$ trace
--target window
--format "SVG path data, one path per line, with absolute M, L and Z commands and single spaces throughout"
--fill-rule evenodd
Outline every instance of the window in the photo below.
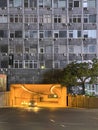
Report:
M 88 6 L 91 8 L 95 8 L 96 6 L 96 0 L 88 0 Z
M 59 37 L 62 38 L 68 37 L 67 36 L 67 31 L 59 31 Z
M 24 7 L 27 7 L 28 9 L 28 0 L 24 0 Z
M 77 36 L 78 38 L 81 37 L 81 31 L 79 29 L 77 32 Z
M 25 15 L 25 23 L 28 23 L 29 21 L 29 16 L 27 15 Z
M 7 7 L 7 0 L 0 0 L 0 7 L 2 8 Z
M 23 45 L 21 44 L 16 44 L 15 47 L 15 53 L 21 54 L 23 51 Z
M 52 31 L 45 31 L 45 37 L 47 38 L 52 37 Z
M 6 30 L 0 30 L 0 38 L 7 38 L 8 36 L 8 31 Z
M 9 6 L 12 7 L 22 7 L 22 0 L 9 0 Z
M 54 31 L 54 38 L 58 38 L 59 36 L 59 31 L 55 30 Z
M 36 8 L 37 6 L 37 0 L 30 0 L 30 7 Z
M 67 2 L 66 0 L 58 0 L 58 7 L 61 8 L 65 8 L 67 5 L 66 1 Z
M 96 23 L 96 14 L 92 15 L 89 15 L 89 23 Z
M 96 30 L 83 30 L 83 34 L 84 38 L 96 38 Z
M 22 68 L 23 66 L 23 65 L 22 61 L 17 60 L 17 62 L 15 59 L 14 63 L 14 67 L 17 68 Z
M 65 8 L 67 5 L 67 1 L 65 0 L 54 0 L 54 8 Z
M 84 38 L 88 38 L 88 30 L 84 30 L 83 33 Z
M 8 53 L 8 45 L 6 43 L 5 45 L 1 45 L 0 48 L 0 52 L 3 53 Z
M 52 0 L 44 0 L 44 6 L 47 7 L 52 7 Z
M 23 16 L 21 15 L 10 15 L 10 22 L 13 23 L 20 23 L 18 22 L 22 23 L 23 19 Z
M 84 15 L 84 23 L 88 23 L 88 15 Z
M 88 37 L 91 38 L 96 38 L 96 30 L 88 30 Z
M 73 23 L 81 23 L 81 15 L 73 15 Z
M 73 38 L 73 31 L 69 30 L 69 38 Z
M 61 16 L 57 15 L 55 15 L 54 18 L 54 23 L 61 23 Z
M 83 0 L 83 7 L 85 8 L 89 7 L 88 6 L 87 0 Z
M 31 30 L 29 31 L 30 33 L 30 38 L 37 38 L 38 36 L 36 35 L 38 35 L 37 31 L 33 31 Z
M 96 6 L 96 0 L 83 0 L 83 7 L 85 8 L 89 7 L 90 8 L 95 8 Z
M 44 15 L 44 23 L 51 23 L 51 15 Z
M 40 49 L 40 53 L 43 54 L 44 52 L 44 48 L 41 47 Z
M 43 7 L 43 0 L 39 0 L 39 7 Z
M 41 31 L 39 33 L 39 38 L 44 38 L 44 33 L 45 32 Z
M 15 31 L 15 38 L 22 38 L 22 31 Z
M 29 21 L 31 23 L 37 23 L 37 16 L 35 15 L 30 15 L 30 20 L 28 16 L 28 20 L 26 21 Z
M 79 1 L 74 1 L 74 7 L 79 7 Z
M 7 15 L 0 15 L 0 23 L 7 23 L 8 19 L 7 21 L 8 18 Z
M 89 52 L 91 53 L 95 53 L 96 51 L 96 46 L 94 45 L 89 45 Z

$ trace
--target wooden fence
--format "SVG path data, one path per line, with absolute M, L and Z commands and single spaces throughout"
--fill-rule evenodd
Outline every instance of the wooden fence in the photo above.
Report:
M 93 97 L 82 95 L 68 95 L 67 99 L 67 103 L 68 107 L 72 107 L 83 108 L 98 108 L 98 97 Z

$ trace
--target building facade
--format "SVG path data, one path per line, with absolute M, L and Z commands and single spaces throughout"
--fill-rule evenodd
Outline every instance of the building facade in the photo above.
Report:
M 0 0 L 0 58 L 0 73 L 6 74 L 8 78 L 8 86 L 13 83 L 41 83 L 43 77 L 42 76 L 44 72 L 50 69 L 61 69 L 65 67 L 69 63 L 75 60 L 78 61 L 87 60 L 91 60 L 98 57 L 98 13 L 98 0 Z

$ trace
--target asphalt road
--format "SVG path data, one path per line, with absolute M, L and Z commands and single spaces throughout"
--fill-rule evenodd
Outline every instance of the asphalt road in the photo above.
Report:
M 61 108 L 57 109 L 49 108 L 13 108 L 0 108 L 0 130 L 98 130 L 98 109 L 77 109 Z

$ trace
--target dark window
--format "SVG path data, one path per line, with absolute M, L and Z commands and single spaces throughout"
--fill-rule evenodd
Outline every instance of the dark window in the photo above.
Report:
M 15 38 L 22 38 L 22 31 L 15 31 Z
M 66 37 L 67 36 L 67 32 L 65 31 L 59 31 L 59 37 L 62 38 Z
M 8 45 L 1 45 L 0 49 L 1 53 L 8 53 Z
M 58 22 L 57 18 L 54 18 L 54 23 L 57 23 Z
M 7 0 L 0 0 L 0 7 L 3 8 L 3 7 L 7 7 Z
M 78 20 L 78 23 L 81 23 L 81 18 L 76 19 Z
M 14 33 L 10 33 L 10 38 L 14 38 Z
M 28 7 L 28 0 L 24 0 L 24 7 Z
M 1 63 L 1 68 L 8 68 L 8 61 L 6 60 L 2 60 Z
M 88 23 L 88 18 L 84 18 L 84 23 Z
M 81 31 L 78 31 L 78 37 L 81 37 Z
M 57 38 L 58 38 L 59 34 L 58 36 L 58 33 L 54 33 L 54 37 Z
M 74 7 L 79 7 L 79 1 L 74 1 Z
M 0 30 L 0 37 L 3 37 L 1 38 L 5 37 L 4 38 L 7 37 L 7 30 Z
M 76 23 L 77 21 L 77 19 L 75 18 L 73 18 L 73 23 Z
M 30 7 L 37 7 L 37 0 L 30 0 Z

